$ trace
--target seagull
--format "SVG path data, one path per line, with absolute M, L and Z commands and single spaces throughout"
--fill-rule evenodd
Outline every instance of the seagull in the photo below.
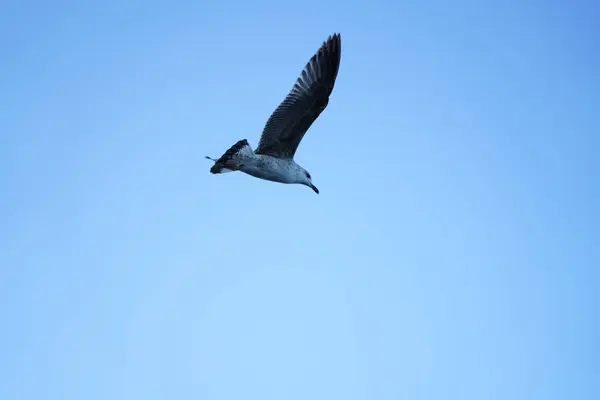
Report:
M 327 107 L 337 77 L 341 54 L 341 37 L 339 33 L 330 35 L 310 59 L 285 98 L 273 112 L 265 124 L 257 149 L 253 150 L 246 139 L 240 140 L 232 146 L 218 159 L 206 156 L 207 159 L 214 161 L 214 165 L 209 169 L 212 174 L 218 174 L 239 171 L 260 179 L 287 184 L 301 184 L 309 187 L 319 195 L 319 189 L 314 185 L 310 174 L 294 161 L 294 155 L 302 139 L 312 124 Z

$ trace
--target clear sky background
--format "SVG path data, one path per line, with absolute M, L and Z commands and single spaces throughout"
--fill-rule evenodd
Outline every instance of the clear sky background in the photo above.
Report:
M 600 399 L 599 147 L 600 103 L 600 3 L 579 1 L 300 1 L 140 1 L 48 2 L 8 0 L 0 4 L 0 356 L 0 398 L 4 400 L 189 399 L 216 400 L 385 400 L 414 399 L 571 400 Z M 244 137 L 255 147 L 268 116 L 283 99 L 306 62 L 331 32 L 342 32 L 342 62 L 330 105 L 303 140 L 295 159 L 311 173 L 320 195 L 303 186 L 265 182 L 240 173 L 212 176 L 205 155 L 217 156 Z

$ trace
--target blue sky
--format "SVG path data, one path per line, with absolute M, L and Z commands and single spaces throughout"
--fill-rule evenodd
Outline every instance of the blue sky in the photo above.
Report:
M 598 159 L 600 114 L 599 5 L 591 1 L 317 2 L 196 2 L 164 1 L 44 2 L 10 1 L 0 4 L 0 186 L 0 316 L 4 324 L 0 336 L 0 399 L 87 399 L 312 399 L 378 400 L 391 399 L 600 399 L 600 330 L 596 308 L 600 305 Z M 295 159 L 311 173 L 320 195 L 303 186 L 268 183 L 237 173 L 214 176 L 204 155 L 218 156 L 238 140 L 246 137 L 255 147 L 266 119 L 288 92 L 303 65 L 332 32 L 342 33 L 342 63 L 330 104 L 302 141 Z

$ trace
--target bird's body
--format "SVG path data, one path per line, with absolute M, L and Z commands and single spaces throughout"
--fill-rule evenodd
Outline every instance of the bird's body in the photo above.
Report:
M 304 171 L 302 168 L 291 159 L 282 159 L 266 155 L 255 154 L 251 158 L 249 163 L 241 167 L 240 171 L 252 176 L 258 178 L 275 182 L 284 183 L 288 184 L 293 183 L 298 179 L 298 175 Z
M 293 159 L 282 159 L 266 155 L 254 154 L 251 164 L 244 166 L 239 170 L 254 177 L 275 182 L 289 184 L 297 182 L 300 175 L 304 173 L 304 169 L 297 164 Z
M 334 34 L 328 38 L 308 62 L 289 93 L 283 101 L 272 114 L 266 123 L 257 150 L 253 150 L 246 139 L 240 140 L 226 151 L 219 159 L 207 158 L 215 162 L 209 171 L 214 174 L 218 174 L 235 171 L 240 171 L 257 178 L 287 184 L 302 184 L 310 187 L 318 194 L 318 190 L 312 183 L 312 179 L 309 173 L 294 161 L 294 156 L 300 142 L 309 128 L 327 106 L 338 72 L 341 54 L 341 39 L 339 34 Z
M 280 158 L 263 154 L 256 154 L 252 149 L 248 142 L 244 139 L 235 144 L 232 148 L 239 148 L 231 157 L 228 164 L 231 168 L 219 168 L 219 160 L 209 158 L 217 164 L 211 168 L 211 173 L 223 173 L 235 171 L 239 171 L 260 179 L 281 183 L 291 184 L 298 180 L 298 176 L 304 173 L 304 169 L 297 164 L 292 158 Z

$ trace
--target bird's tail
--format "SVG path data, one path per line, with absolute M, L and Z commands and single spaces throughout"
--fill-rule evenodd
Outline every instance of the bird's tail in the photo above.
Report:
M 207 156 L 206 158 L 215 162 L 215 164 L 211 167 L 210 172 L 214 174 L 219 174 L 238 170 L 242 167 L 244 159 L 251 157 L 254 153 L 247 140 L 246 139 L 242 139 L 229 148 L 219 159 L 214 159 Z

